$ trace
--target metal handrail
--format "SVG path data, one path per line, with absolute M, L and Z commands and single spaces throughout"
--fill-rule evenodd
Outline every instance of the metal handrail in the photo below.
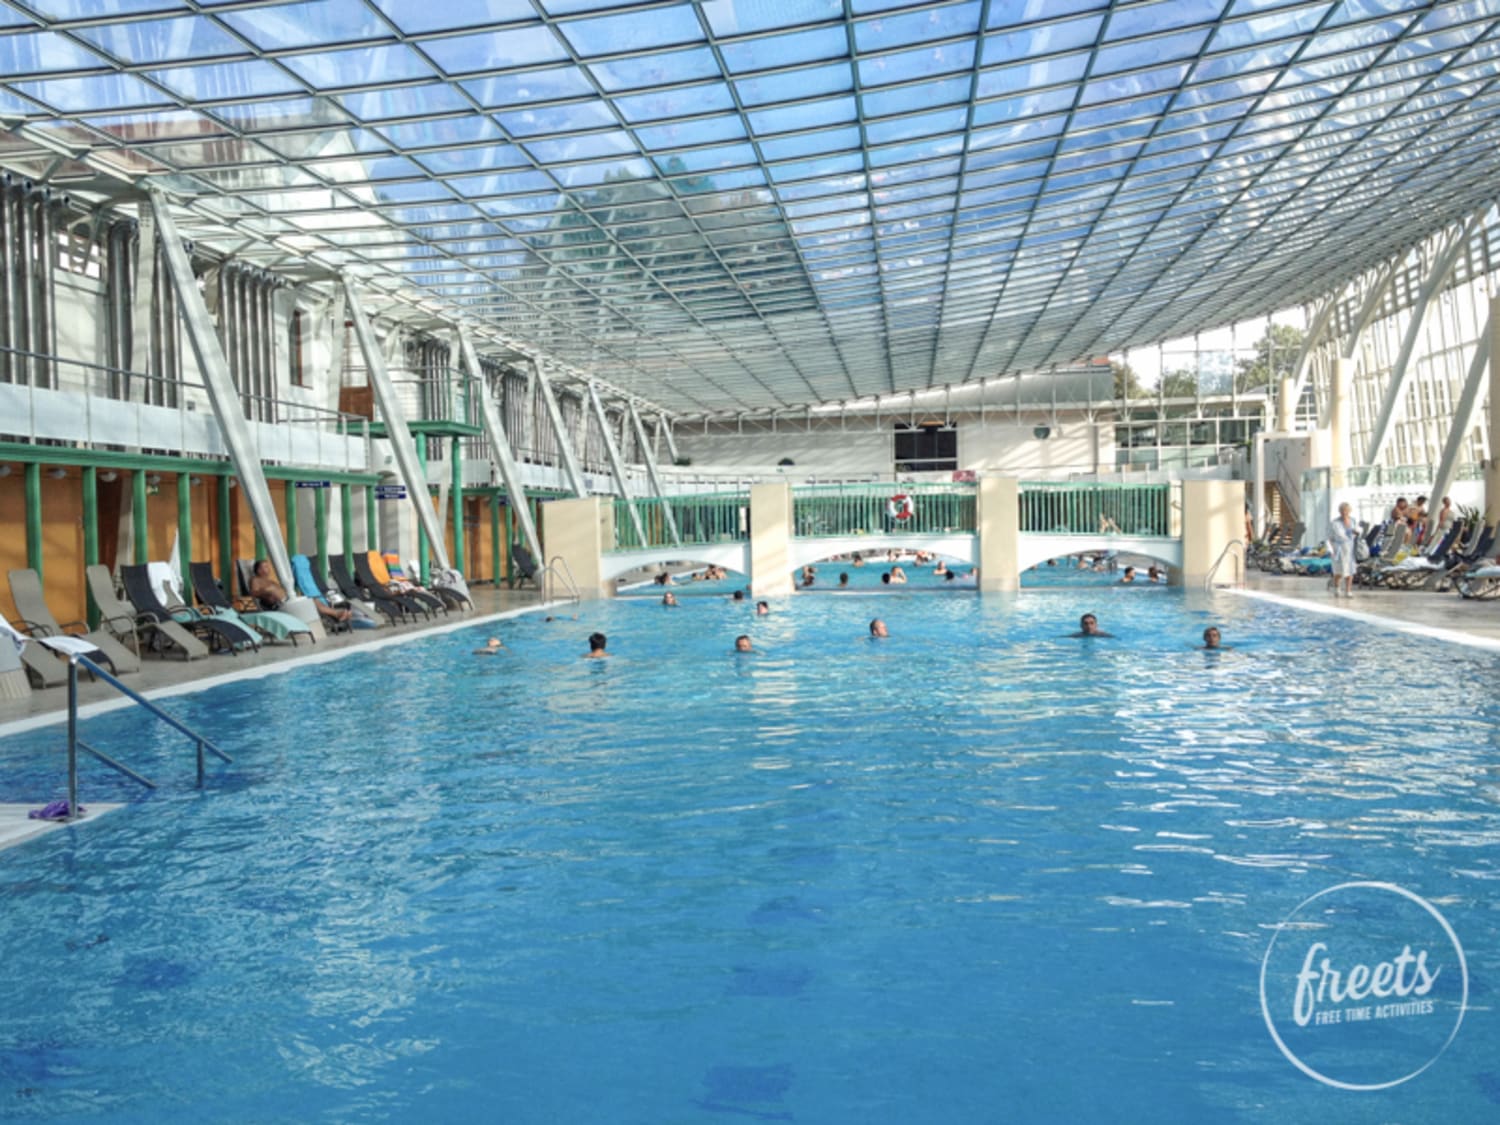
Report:
M 78 801 L 77 752 L 80 748 L 117 771 L 148 788 L 156 788 L 155 783 L 80 739 L 77 734 L 77 692 L 78 670 L 82 667 L 173 728 L 196 742 L 197 788 L 204 786 L 205 749 L 225 762 L 232 763 L 233 759 L 209 740 L 159 708 L 87 657 L 73 652 L 68 658 L 68 811 L 65 820 L 70 821 L 77 817 Z
M 1221 564 L 1237 549 L 1240 568 L 1240 576 L 1235 585 L 1243 585 L 1246 565 L 1245 546 L 1243 539 L 1233 539 L 1228 542 L 1206 576 L 1204 586 L 1205 592 L 1211 592 L 1213 588 L 1213 580 Z
M 552 584 L 554 579 L 560 581 L 568 591 L 571 599 L 576 604 L 581 602 L 581 593 L 569 566 L 564 558 L 559 555 L 553 557 L 544 570 L 547 580 L 545 595 L 548 601 L 553 600 Z M 557 569 L 560 565 L 561 570 Z

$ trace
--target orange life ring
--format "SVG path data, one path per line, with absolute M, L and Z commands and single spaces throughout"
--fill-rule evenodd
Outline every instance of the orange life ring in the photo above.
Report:
M 914 502 L 910 496 L 902 493 L 897 493 L 888 500 L 887 512 L 891 519 L 902 522 L 912 519 L 915 514 Z

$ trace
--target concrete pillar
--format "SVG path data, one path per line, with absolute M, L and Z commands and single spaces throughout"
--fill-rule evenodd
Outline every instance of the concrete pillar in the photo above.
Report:
M 613 544 L 612 507 L 601 502 L 599 497 L 589 496 L 576 499 L 554 501 L 546 505 L 543 513 L 546 545 L 551 557 L 562 556 L 578 585 L 580 596 L 586 599 L 612 597 L 615 585 L 602 579 L 602 554 Z M 545 580 L 539 574 L 539 579 L 545 587 Z
M 1335 488 L 1342 487 L 1344 483 L 1343 472 L 1348 466 L 1352 409 L 1349 399 L 1354 366 L 1353 360 L 1340 356 L 1335 360 L 1331 379 L 1327 458 L 1330 471 L 1330 485 Z
M 1489 305 L 1489 396 L 1487 433 L 1489 457 L 1484 463 L 1485 503 L 1485 524 L 1493 524 L 1500 520 L 1500 296 L 1492 296 Z
M 752 595 L 758 598 L 790 595 L 794 590 L 791 549 L 793 520 L 793 499 L 790 485 L 779 482 L 752 485 L 750 492 L 750 578 Z
M 1276 432 L 1291 433 L 1295 423 L 1295 404 L 1293 400 L 1295 381 L 1291 374 L 1281 376 L 1277 400 Z
M 1179 575 L 1175 575 L 1185 586 L 1201 586 L 1230 543 L 1244 537 L 1244 484 L 1238 480 L 1183 480 L 1182 485 L 1182 532 L 1183 564 Z M 1243 568 L 1237 553 L 1225 559 L 1215 577 L 1220 582 L 1238 582 L 1244 580 Z
M 1019 588 L 1019 483 L 1015 478 L 987 477 L 979 479 L 976 503 L 976 531 L 978 540 L 979 586 L 980 591 L 1013 591 Z

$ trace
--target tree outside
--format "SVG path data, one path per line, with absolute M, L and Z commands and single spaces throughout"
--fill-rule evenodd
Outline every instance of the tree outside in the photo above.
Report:
M 1117 400 L 1150 398 L 1150 392 L 1142 386 L 1138 374 L 1126 363 L 1112 360 L 1110 364 L 1114 387 L 1114 396 Z
M 1281 377 L 1291 375 L 1304 340 L 1304 331 L 1292 326 L 1268 324 L 1265 334 L 1256 342 L 1254 357 L 1236 360 L 1235 390 L 1241 393 L 1278 385 Z

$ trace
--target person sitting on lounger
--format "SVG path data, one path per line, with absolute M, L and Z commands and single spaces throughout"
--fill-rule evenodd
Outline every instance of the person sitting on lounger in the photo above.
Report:
M 248 593 L 271 610 L 279 609 L 287 599 L 286 589 L 277 581 L 268 559 L 261 559 L 255 563 Z M 313 602 L 321 616 L 340 622 L 348 622 L 352 616 L 352 611 L 344 607 L 334 607 L 314 598 Z

